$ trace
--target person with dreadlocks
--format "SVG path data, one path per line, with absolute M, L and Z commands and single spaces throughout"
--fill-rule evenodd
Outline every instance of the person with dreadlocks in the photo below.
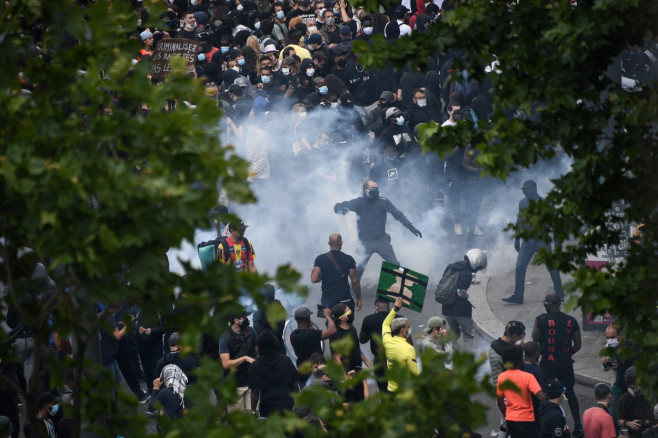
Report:
M 184 410 L 189 403 L 185 399 L 184 394 L 188 381 L 187 376 L 180 367 L 174 364 L 168 364 L 163 368 L 160 376 L 153 381 L 153 391 L 151 395 L 151 400 L 148 407 L 149 411 L 154 412 L 157 403 L 161 406 L 160 415 L 166 415 L 171 418 L 183 416 Z

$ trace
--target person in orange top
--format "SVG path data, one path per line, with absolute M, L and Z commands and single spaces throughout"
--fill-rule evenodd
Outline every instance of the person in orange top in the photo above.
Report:
M 150 60 L 154 49 L 154 40 L 153 33 L 148 29 L 147 29 L 140 33 L 140 37 L 144 45 L 144 46 L 139 52 L 137 58 L 138 61 L 146 60 Z
M 509 369 L 499 375 L 497 386 L 497 403 L 506 420 L 508 433 L 511 438 L 539 438 L 539 432 L 536 424 L 531 394 L 534 394 L 541 402 L 547 398 L 536 379 L 532 374 L 522 371 L 523 365 L 523 348 L 515 345 L 502 348 L 502 360 Z M 516 388 L 504 388 L 511 383 Z

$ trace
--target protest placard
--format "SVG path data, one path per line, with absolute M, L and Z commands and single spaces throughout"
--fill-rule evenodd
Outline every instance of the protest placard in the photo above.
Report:
M 422 312 L 428 281 L 428 276 L 418 272 L 383 261 L 378 284 L 376 295 L 387 299 L 393 302 L 398 296 L 403 296 L 403 306 L 418 312 Z
M 171 70 L 170 59 L 174 56 L 180 56 L 187 59 L 188 67 L 193 68 L 200 47 L 199 42 L 193 40 L 176 38 L 170 38 L 158 41 L 151 58 L 152 62 L 151 71 L 151 75 L 156 78 L 161 78 L 166 76 Z

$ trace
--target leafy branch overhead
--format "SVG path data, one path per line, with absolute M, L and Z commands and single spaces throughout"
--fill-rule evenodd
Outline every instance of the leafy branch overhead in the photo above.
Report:
M 656 254 L 656 202 L 658 198 L 657 150 L 658 144 L 658 98 L 654 65 L 631 93 L 621 86 L 621 54 L 626 49 L 638 50 L 654 43 L 657 33 L 658 3 L 650 1 L 618 2 L 579 2 L 577 7 L 568 1 L 550 2 L 543 1 L 491 2 L 466 1 L 424 33 L 402 38 L 394 45 L 377 38 L 370 46 L 359 43 L 359 60 L 368 66 L 422 67 L 436 54 L 452 50 L 463 55 L 452 78 L 459 81 L 458 72 L 467 70 L 469 77 L 491 86 L 494 112 L 488 120 L 445 129 L 435 124 L 425 125 L 420 132 L 424 149 L 444 155 L 455 146 L 471 145 L 478 149 L 477 163 L 484 168 L 484 173 L 502 179 L 537 162 L 566 156 L 571 164 L 569 171 L 553 181 L 554 186 L 545 200 L 528 208 L 533 230 L 513 230 L 523 237 L 531 236 L 563 243 L 554 253 L 540 252 L 540 259 L 574 276 L 573 288 L 584 292 L 578 303 L 584 312 L 611 313 L 625 334 L 640 350 L 655 351 L 658 341 L 648 333 L 655 333 L 658 328 L 656 317 L 658 266 Z M 606 245 L 615 246 L 630 234 L 629 225 L 644 223 L 642 239 L 630 240 L 630 255 L 625 262 L 609 266 L 603 273 L 584 266 L 585 259 Z M 639 355 L 638 365 L 645 371 L 643 383 L 658 391 L 655 354 Z M 612 214 L 618 205 L 623 205 L 621 218 Z

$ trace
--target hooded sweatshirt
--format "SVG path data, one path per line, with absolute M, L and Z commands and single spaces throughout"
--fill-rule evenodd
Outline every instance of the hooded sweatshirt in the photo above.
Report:
M 569 438 L 571 435 L 565 417 L 564 412 L 559 405 L 546 399 L 545 401 L 540 402 L 539 413 L 540 411 L 540 435 L 542 438 L 555 437 Z
M 260 392 L 260 416 L 266 417 L 275 412 L 286 410 L 292 410 L 294 403 L 291 393 L 293 386 L 297 380 L 297 370 L 289 357 L 279 352 L 277 338 L 272 330 L 265 330 L 259 334 L 258 345 L 259 356 L 249 369 L 249 387 L 253 390 Z

